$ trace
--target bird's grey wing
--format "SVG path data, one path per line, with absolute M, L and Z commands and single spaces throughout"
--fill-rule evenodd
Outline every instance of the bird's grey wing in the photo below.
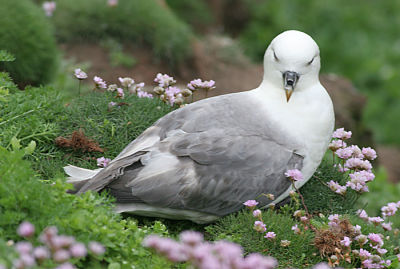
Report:
M 244 201 L 257 198 L 261 205 L 265 205 L 272 201 L 262 195 L 270 193 L 278 196 L 289 188 L 290 182 L 284 175 L 287 170 L 296 168 L 301 169 L 303 157 L 270 139 L 260 136 L 227 135 L 221 130 L 212 129 L 204 132 L 178 135 L 169 143 L 169 151 L 161 154 L 172 156 L 177 156 L 177 160 L 162 174 L 153 171 L 148 173 L 142 171 L 134 175 L 126 186 L 131 188 L 132 196 L 150 205 L 180 209 L 188 209 L 221 216 L 236 211 L 241 208 Z M 124 175 L 120 178 L 123 179 L 132 175 Z
M 246 199 L 253 199 L 262 194 L 272 193 L 278 195 L 287 189 L 290 183 L 284 176 L 284 172 L 289 169 L 302 167 L 303 157 L 295 153 L 298 144 L 286 133 L 279 129 L 279 125 L 259 113 L 258 107 L 250 100 L 246 100 L 246 95 L 236 94 L 199 101 L 166 115 L 125 148 L 111 164 L 86 183 L 80 191 L 110 189 L 120 202 L 141 202 L 156 206 L 194 210 L 223 216 L 240 208 Z M 271 202 L 265 198 L 259 197 L 263 205 Z

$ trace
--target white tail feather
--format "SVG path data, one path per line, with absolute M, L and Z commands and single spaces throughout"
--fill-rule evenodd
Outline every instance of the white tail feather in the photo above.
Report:
M 78 167 L 71 165 L 69 165 L 65 167 L 64 168 L 65 173 L 69 176 L 67 182 L 70 183 L 87 180 L 95 176 L 102 168 L 97 169 L 93 170 Z

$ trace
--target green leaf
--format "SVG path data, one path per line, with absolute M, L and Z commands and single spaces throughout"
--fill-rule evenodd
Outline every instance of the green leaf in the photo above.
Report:
M 108 269 L 120 269 L 121 267 L 119 263 L 115 262 L 114 263 L 110 263 L 108 267 Z
M 34 151 L 36 147 L 36 143 L 35 141 L 31 141 L 28 146 L 24 148 L 25 154 L 28 155 L 32 154 Z
M 14 136 L 11 140 L 11 142 L 10 142 L 14 151 L 19 150 L 21 147 L 20 140 L 15 137 Z
M 8 52 L 4 50 L 0 50 L 0 63 L 1 61 L 4 62 L 11 62 L 15 60 L 15 57 L 11 54 Z

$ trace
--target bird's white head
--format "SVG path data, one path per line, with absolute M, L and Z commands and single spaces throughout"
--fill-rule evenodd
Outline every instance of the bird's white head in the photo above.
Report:
M 295 91 L 299 91 L 306 89 L 315 85 L 315 83 L 319 83 L 320 55 L 318 46 L 314 40 L 308 35 L 302 32 L 294 30 L 290 30 L 282 33 L 275 37 L 270 44 L 267 49 L 264 56 L 264 82 L 267 82 L 285 91 L 287 100 L 288 102 L 294 90 Z

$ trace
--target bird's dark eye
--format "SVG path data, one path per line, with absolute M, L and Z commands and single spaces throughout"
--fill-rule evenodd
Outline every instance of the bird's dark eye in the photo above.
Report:
M 273 52 L 274 58 L 276 61 L 279 61 L 279 58 L 277 57 L 275 52 Z
M 307 63 L 307 65 L 311 65 L 315 58 L 316 57 L 312 58 L 312 60 Z

